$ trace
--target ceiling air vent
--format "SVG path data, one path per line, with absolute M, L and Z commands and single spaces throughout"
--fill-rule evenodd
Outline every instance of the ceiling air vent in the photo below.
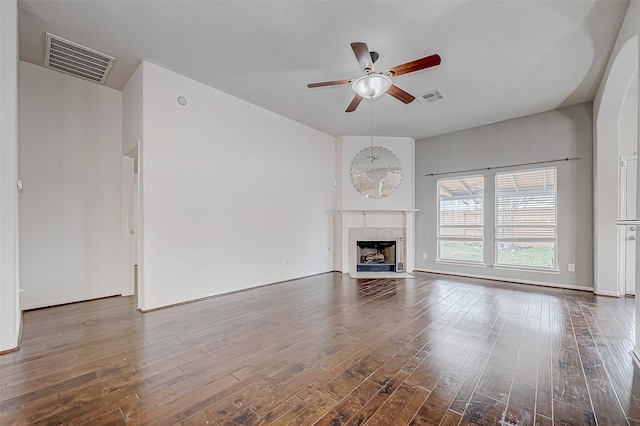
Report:
M 418 96 L 417 99 L 423 104 L 435 102 L 444 98 L 444 94 L 438 89 L 434 90 Z
M 46 32 L 46 40 L 44 66 L 49 68 L 73 75 L 78 77 L 98 83 L 104 84 L 105 80 L 115 61 L 115 58 L 77 44 Z

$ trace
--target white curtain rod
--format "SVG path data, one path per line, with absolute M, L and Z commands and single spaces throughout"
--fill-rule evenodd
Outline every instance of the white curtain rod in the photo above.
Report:
M 570 160 L 578 160 L 582 157 L 568 157 L 564 158 L 533 162 L 496 166 L 483 168 L 471 169 L 455 171 L 434 173 L 429 173 L 423 176 L 434 176 L 452 174 L 463 173 L 496 169 L 507 168 L 512 167 L 533 165 L 550 163 L 557 162 L 567 162 Z

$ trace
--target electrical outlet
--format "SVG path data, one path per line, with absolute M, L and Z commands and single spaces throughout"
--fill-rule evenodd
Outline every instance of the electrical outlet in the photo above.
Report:
M 575 264 L 568 264 L 568 271 L 571 272 L 575 272 Z
M 166 283 L 173 283 L 174 281 L 174 277 L 173 273 L 166 273 Z
M 424 260 L 428 259 L 428 255 L 426 252 L 422 254 L 423 259 L 426 259 Z
M 286 260 L 286 264 L 292 264 L 293 263 L 292 260 L 288 259 Z

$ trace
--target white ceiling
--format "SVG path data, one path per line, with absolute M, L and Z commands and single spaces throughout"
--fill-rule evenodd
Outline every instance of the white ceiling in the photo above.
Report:
M 417 139 L 513 118 L 592 100 L 601 78 L 627 8 L 629 0 L 515 1 L 144 1 L 47 1 L 19 0 L 19 44 L 21 60 L 37 64 L 43 64 L 45 31 L 117 58 L 105 85 L 120 90 L 143 58 L 222 91 L 334 136 L 369 134 L 369 106 L 366 99 L 353 114 L 344 111 L 354 95 L 348 85 L 308 90 L 307 83 L 356 77 L 360 72 L 349 42 L 362 41 L 381 55 L 376 65 L 378 71 L 438 52 L 442 58 L 442 65 L 395 78 L 393 83 L 416 96 L 438 87 L 445 95 L 445 99 L 425 106 L 417 101 L 406 106 L 387 94 L 373 101 L 374 134 L 389 136 L 409 136 Z

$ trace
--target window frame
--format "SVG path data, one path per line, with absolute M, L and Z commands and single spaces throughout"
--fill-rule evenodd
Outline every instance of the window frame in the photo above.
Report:
M 436 207 L 437 211 L 436 226 L 436 263 L 443 263 L 460 264 L 472 266 L 486 266 L 484 253 L 485 245 L 485 186 L 486 179 L 484 174 L 475 174 L 471 175 L 465 175 L 450 177 L 444 177 L 436 180 Z M 465 228 L 476 229 L 479 225 L 441 225 L 441 211 L 440 182 L 445 181 L 469 179 L 471 178 L 480 178 L 482 181 L 482 224 L 480 225 L 481 237 L 476 237 L 464 236 L 460 237 L 448 235 L 441 235 L 441 230 L 443 227 L 458 228 Z M 481 243 L 481 260 L 450 259 L 441 257 L 441 241 L 476 241 Z
M 556 273 L 560 272 L 558 268 L 558 199 L 558 168 L 555 166 L 544 167 L 525 169 L 520 169 L 502 172 L 494 172 L 494 179 L 494 262 L 493 267 L 496 269 L 510 269 L 530 271 Z M 555 173 L 554 198 L 554 221 L 553 226 L 543 226 L 554 229 L 554 237 L 527 237 L 519 239 L 511 239 L 499 238 L 499 230 L 505 227 L 515 227 L 512 225 L 503 226 L 499 225 L 499 203 L 498 176 L 503 175 L 510 175 L 522 173 L 542 171 L 545 170 L 553 170 Z M 499 263 L 499 244 L 506 242 L 552 242 L 554 251 L 553 258 L 553 265 L 548 267 L 544 266 L 533 265 L 511 264 Z M 519 228 L 532 227 L 541 227 L 538 225 L 526 225 Z

